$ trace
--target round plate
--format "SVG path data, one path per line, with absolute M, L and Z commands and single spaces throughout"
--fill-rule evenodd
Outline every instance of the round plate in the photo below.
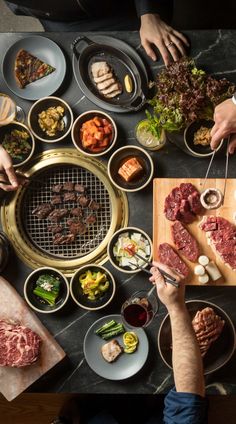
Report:
M 88 364 L 92 370 L 102 377 L 111 380 L 123 380 L 134 375 L 142 368 L 146 361 L 148 355 L 149 345 L 145 331 L 140 328 L 134 329 L 139 339 L 139 342 L 137 350 L 131 354 L 122 353 L 117 359 L 117 360 L 111 363 L 106 362 L 101 353 L 101 347 L 108 342 L 95 334 L 95 330 L 103 325 L 113 319 L 118 323 L 122 323 L 121 315 L 111 315 L 101 318 L 93 323 L 87 332 L 84 341 L 84 354 Z M 115 339 L 123 346 L 122 334 L 112 338 Z
M 218 339 L 210 347 L 203 360 L 204 370 L 204 374 L 206 375 L 216 371 L 226 364 L 233 355 L 235 348 L 235 341 L 236 343 L 234 326 L 228 315 L 218 306 L 210 302 L 198 300 L 186 301 L 186 305 L 192 320 L 197 311 L 209 307 L 213 308 L 217 315 L 219 315 L 225 322 L 222 332 Z M 171 347 L 172 341 L 169 314 L 164 317 L 159 330 L 158 339 L 158 348 L 161 356 L 166 365 L 170 368 L 172 368 L 172 351 Z
M 147 87 L 148 83 L 148 77 L 146 69 L 144 64 L 141 58 L 135 50 L 130 46 L 126 43 L 121 40 L 112 37 L 100 35 L 92 36 L 89 35 L 89 39 L 99 44 L 110 46 L 126 54 L 134 63 L 137 67 L 140 74 L 141 81 L 143 88 Z M 131 111 L 118 104 L 101 99 L 99 95 L 95 95 L 94 92 L 89 90 L 84 82 L 83 78 L 78 69 L 78 61 L 75 55 L 73 53 L 72 65 L 73 63 L 73 70 L 75 78 L 81 90 L 86 96 L 88 99 L 98 106 L 104 109 L 113 112 L 126 113 Z
M 31 36 L 33 37 L 22 38 L 12 45 L 7 51 L 3 59 L 2 66 L 2 73 L 6 83 L 11 91 L 19 97 L 30 100 L 36 100 L 51 95 L 57 91 L 64 79 L 66 71 L 66 61 L 63 52 L 55 42 L 45 37 L 39 36 Z M 15 61 L 16 56 L 20 49 L 24 49 L 46 63 L 56 68 L 54 72 L 47 76 L 29 84 L 23 89 L 19 87 L 16 81 L 14 73 Z

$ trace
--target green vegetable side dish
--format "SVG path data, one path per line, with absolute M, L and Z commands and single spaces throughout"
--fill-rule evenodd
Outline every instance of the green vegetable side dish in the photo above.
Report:
M 123 325 L 124 324 L 118 323 L 114 320 L 112 320 L 107 323 L 105 323 L 102 327 L 98 328 L 95 332 L 95 334 L 101 337 L 105 340 L 107 340 L 111 338 L 112 337 L 116 336 L 125 332 L 125 329 Z
M 161 71 L 157 76 L 156 82 L 153 84 L 156 89 L 156 94 L 149 103 L 153 106 L 154 115 L 148 118 L 151 126 L 160 127 L 169 132 L 178 131 L 185 127 L 190 123 L 198 119 L 212 119 L 215 106 L 227 98 L 232 96 L 235 91 L 235 85 L 224 78 L 218 80 L 209 75 L 204 71 L 197 68 L 193 59 L 189 58 L 182 58 Z
M 27 131 L 14 129 L 9 133 L 5 134 L 2 144 L 2 145 L 9 154 L 13 160 L 23 161 L 29 154 L 31 150 L 32 146 L 31 145 L 28 141 L 30 138 L 30 136 Z
M 49 304 L 50 306 L 54 306 L 59 295 L 60 291 L 60 285 L 61 283 L 59 278 L 49 274 L 43 274 L 37 279 L 36 284 L 36 286 L 33 291 L 34 294 L 38 297 L 44 302 Z
M 82 273 L 79 277 L 79 282 L 81 286 L 84 295 L 86 295 L 89 300 L 94 301 L 98 300 L 109 288 L 110 284 L 105 273 L 100 272 L 92 271 L 88 269 L 86 272 Z

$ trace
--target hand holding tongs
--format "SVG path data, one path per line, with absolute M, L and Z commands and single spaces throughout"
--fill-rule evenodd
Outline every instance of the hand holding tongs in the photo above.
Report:
M 179 284 L 174 277 L 173 277 L 161 268 L 157 267 L 158 270 L 164 278 L 166 283 L 168 283 L 172 285 L 177 288 L 179 288 Z M 149 265 L 152 266 L 152 262 L 143 257 L 137 253 L 129 252 L 133 256 L 142 260 Z M 143 267 L 137 264 L 137 265 L 134 264 L 130 262 L 130 265 L 135 266 L 137 270 L 138 269 L 139 269 L 145 272 L 150 275 L 152 275 L 152 273 L 150 271 Z

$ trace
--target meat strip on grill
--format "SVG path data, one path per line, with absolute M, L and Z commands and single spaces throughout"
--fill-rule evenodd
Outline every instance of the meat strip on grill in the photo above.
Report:
M 78 197 L 78 201 L 80 205 L 80 206 L 84 207 L 87 207 L 88 206 L 90 202 L 90 198 L 89 198 L 86 196 L 82 196 L 84 195 Z
M 62 189 L 63 189 L 63 185 L 61 184 L 56 184 L 58 185 L 53 185 L 51 190 L 53 193 L 57 193 L 57 194 L 61 193 Z
M 88 205 L 89 209 L 97 211 L 95 210 L 97 210 L 101 209 L 101 205 L 97 202 L 95 200 L 91 199 Z
M 63 245 L 73 243 L 75 240 L 75 235 L 73 234 L 69 234 L 63 235 L 59 233 L 60 234 L 56 233 L 53 239 L 53 244 L 56 245 Z
M 61 233 L 63 231 L 63 227 L 60 225 L 50 225 L 52 226 L 48 226 L 48 231 L 51 232 L 53 233 L 51 234 Z
M 72 192 L 67 192 L 69 193 L 65 193 L 63 196 L 64 202 L 75 202 L 77 200 L 77 196 L 76 193 Z
M 55 209 L 48 215 L 48 219 L 52 222 L 57 222 L 61 220 L 62 218 L 66 217 L 69 213 L 69 209 L 62 208 L 60 209 Z
M 82 222 L 78 221 L 79 222 L 74 222 L 70 223 L 69 228 L 70 233 L 74 234 L 75 235 L 79 234 L 82 235 L 86 233 L 87 231 L 86 225 Z
M 80 194 L 86 193 L 87 189 L 88 188 L 80 184 L 76 183 L 74 187 L 74 190 L 78 193 L 82 193 Z
M 86 219 L 86 223 L 90 225 L 90 224 L 94 224 L 97 220 L 96 216 L 93 214 L 89 214 L 91 215 L 88 215 Z
M 82 217 L 83 215 L 83 211 L 81 207 L 74 207 L 76 208 L 72 208 L 70 212 L 70 214 L 74 217 Z
M 40 219 L 46 219 L 50 213 L 52 210 L 53 212 L 53 208 L 51 204 L 43 203 L 38 206 L 32 211 L 32 214 L 36 216 Z
M 62 203 L 62 199 L 60 195 L 55 195 L 53 196 L 52 196 L 51 200 L 51 204 L 53 205 L 57 205 Z
M 70 191 L 70 192 L 74 190 L 74 183 L 69 181 L 68 181 L 64 183 L 63 186 L 63 190 L 66 191 Z

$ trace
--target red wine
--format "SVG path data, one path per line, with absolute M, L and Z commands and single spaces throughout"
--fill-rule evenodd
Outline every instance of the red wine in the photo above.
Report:
M 153 313 L 148 312 L 145 307 L 140 304 L 136 303 L 133 303 L 126 306 L 123 311 L 124 318 L 127 323 L 132 326 L 137 327 L 141 327 L 146 325 L 151 318 L 152 314 Z

